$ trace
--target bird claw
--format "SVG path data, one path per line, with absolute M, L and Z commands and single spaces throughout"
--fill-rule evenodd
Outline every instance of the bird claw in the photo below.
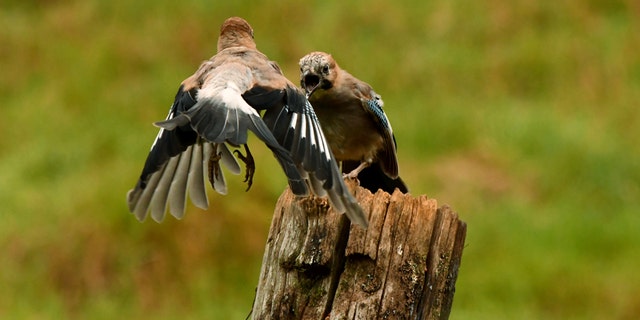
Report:
M 211 153 L 211 156 L 209 160 L 208 167 L 208 177 L 212 187 L 215 189 L 214 184 L 214 178 L 220 176 L 221 174 L 221 169 L 219 165 L 218 164 L 222 157 L 222 153 L 216 153 L 216 148 L 214 148 Z
M 357 180 L 359 173 L 371 164 L 367 161 L 362 161 L 359 166 L 352 170 L 351 172 L 343 174 L 343 178 L 345 178 L 353 180 Z
M 246 152 L 246 156 L 242 154 L 239 150 L 234 150 L 234 154 L 245 164 L 245 178 L 243 182 L 247 182 L 248 186 L 245 191 L 247 191 L 251 188 L 255 171 L 255 162 L 253 157 L 247 145 L 245 143 L 244 147 Z
M 357 180 L 359 172 L 356 172 L 356 170 L 354 170 L 348 173 L 343 173 L 343 179 L 356 180 Z

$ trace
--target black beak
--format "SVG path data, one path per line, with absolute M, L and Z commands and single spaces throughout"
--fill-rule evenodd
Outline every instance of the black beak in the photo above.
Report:
M 319 87 L 320 81 L 320 77 L 314 74 L 307 74 L 305 75 L 304 75 L 301 82 L 301 86 L 303 87 L 306 92 L 307 98 L 311 96 L 315 90 Z

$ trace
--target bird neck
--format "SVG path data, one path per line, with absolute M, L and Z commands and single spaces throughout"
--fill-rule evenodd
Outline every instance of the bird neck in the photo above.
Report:
M 248 34 L 240 33 L 234 31 L 230 31 L 220 36 L 218 40 L 217 47 L 218 52 L 228 48 L 235 47 L 245 47 L 251 49 L 256 49 L 256 45 L 252 38 Z

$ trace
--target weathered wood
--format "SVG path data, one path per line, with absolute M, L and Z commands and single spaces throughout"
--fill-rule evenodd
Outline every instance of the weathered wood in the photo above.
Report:
M 379 190 L 375 195 L 350 183 L 360 204 L 369 215 L 369 228 L 365 229 L 349 223 L 346 217 L 331 210 L 325 200 L 316 198 L 296 199 L 289 190 L 285 191 L 278 201 L 269 233 L 252 315 L 254 319 L 447 319 L 450 312 L 467 227 L 448 206 L 438 208 L 436 200 L 422 196 L 416 197 L 396 191 L 392 196 Z

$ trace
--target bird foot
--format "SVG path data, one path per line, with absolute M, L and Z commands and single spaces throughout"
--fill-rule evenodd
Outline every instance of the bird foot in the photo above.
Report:
M 255 171 L 255 162 L 253 157 L 247 145 L 245 143 L 244 146 L 246 152 L 246 156 L 242 154 L 239 150 L 234 150 L 234 154 L 245 164 L 245 178 L 243 182 L 247 182 L 248 188 L 244 191 L 248 191 L 251 188 Z
M 215 177 L 219 177 L 221 174 L 221 169 L 219 165 L 219 161 L 222 157 L 222 153 L 216 153 L 216 149 L 215 147 L 211 153 L 211 154 L 208 165 L 208 177 L 212 187 L 215 189 L 214 185 Z
M 354 170 L 348 173 L 343 173 L 343 179 L 348 179 L 352 180 L 357 179 L 359 172 L 356 172 L 356 170 Z
M 360 172 L 370 165 L 370 163 L 365 161 L 362 161 L 359 166 L 354 169 L 350 172 L 343 175 L 343 178 L 353 179 L 357 179 L 358 176 Z

